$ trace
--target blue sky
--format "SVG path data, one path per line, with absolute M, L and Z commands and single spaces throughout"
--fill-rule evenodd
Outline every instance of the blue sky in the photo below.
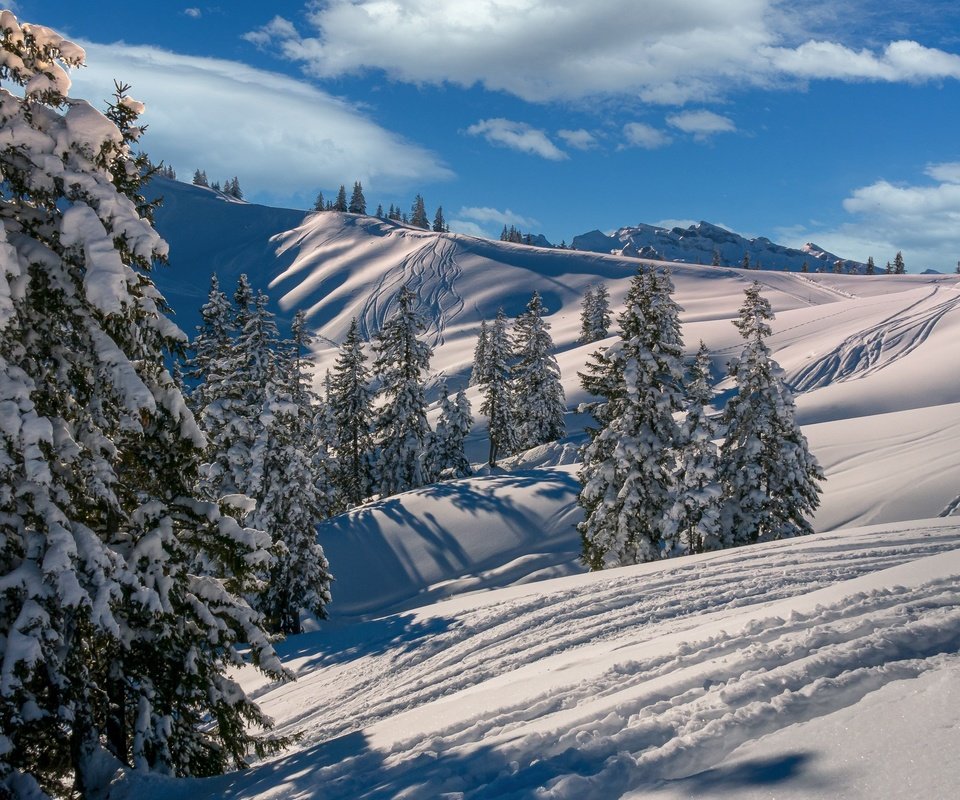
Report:
M 542 233 L 555 243 L 594 228 L 607 231 L 634 223 L 684 223 L 702 219 L 795 246 L 811 240 L 845 257 L 883 263 L 901 249 L 911 272 L 929 267 L 952 272 L 960 258 L 960 6 L 953 0 L 919 2 L 720 0 L 362 0 L 191 3 L 96 2 L 18 0 L 13 6 L 20 19 L 53 27 L 87 47 L 88 67 L 74 75 L 74 95 L 97 101 L 110 93 L 113 77 L 123 78 L 147 107 L 145 149 L 188 179 L 199 166 L 214 180 L 238 175 L 249 200 L 307 208 L 315 196 L 362 179 L 369 204 L 408 206 L 419 191 L 431 212 L 441 203 L 454 230 L 496 235 L 505 223 Z

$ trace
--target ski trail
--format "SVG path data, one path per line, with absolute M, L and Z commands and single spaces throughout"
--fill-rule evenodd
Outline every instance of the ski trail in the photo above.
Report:
M 416 294 L 420 311 L 426 324 L 425 336 L 433 347 L 444 344 L 446 326 L 463 311 L 465 301 L 455 286 L 463 270 L 455 258 L 456 246 L 453 241 L 436 236 L 407 254 L 398 265 L 382 273 L 369 294 L 359 315 L 361 333 L 370 341 L 382 327 L 394 309 L 397 293 L 405 286 Z
M 850 380 L 867 376 L 908 355 L 923 344 L 937 324 L 948 314 L 960 308 L 960 297 L 951 297 L 931 305 L 940 288 L 936 285 L 929 295 L 892 314 L 880 322 L 846 338 L 832 351 L 787 375 L 787 382 L 797 392 L 809 391 L 835 382 Z

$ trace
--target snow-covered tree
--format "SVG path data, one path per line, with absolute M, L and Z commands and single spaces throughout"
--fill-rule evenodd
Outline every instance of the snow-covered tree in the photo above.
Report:
M 582 536 L 582 561 L 592 569 L 601 569 L 608 563 L 630 564 L 656 559 L 675 550 L 676 530 L 668 516 L 676 499 L 675 485 L 677 426 L 673 416 L 682 409 L 682 345 L 678 320 L 679 308 L 672 299 L 670 278 L 643 266 L 631 284 L 620 319 L 621 341 L 593 356 L 581 378 L 582 386 L 601 400 L 580 407 L 592 413 L 600 427 L 587 430 L 591 438 L 582 453 L 580 503 L 586 515 L 578 527 Z
M 427 481 L 425 449 L 431 434 L 426 415 L 425 382 L 433 349 L 417 337 L 424 331 L 424 324 L 414 306 L 418 296 L 405 285 L 399 292 L 396 312 L 384 324 L 375 341 L 374 373 L 380 383 L 378 394 L 380 401 L 375 420 L 376 443 L 378 447 L 377 476 L 378 490 L 381 495 L 391 495 L 424 485 Z
M 462 388 L 452 401 L 449 397 L 446 382 L 442 380 L 439 387 L 441 400 L 440 415 L 431 440 L 429 456 L 429 476 L 431 480 L 466 477 L 473 473 L 464 452 L 465 440 L 472 426 L 472 418 L 470 404 L 465 392 Z
M 322 192 L 318 192 L 313 207 L 313 211 L 317 212 L 321 212 L 326 210 L 326 204 Z
M 512 342 L 508 329 L 507 318 L 501 307 L 493 324 L 488 331 L 483 378 L 481 383 L 483 400 L 479 411 L 488 417 L 488 429 L 490 445 L 488 462 L 491 468 L 497 467 L 498 457 L 511 455 L 517 450 L 517 436 L 513 414 L 510 365 L 513 357 Z
M 594 315 L 595 291 L 593 286 L 589 286 L 584 294 L 581 305 L 581 329 L 578 341 L 584 343 L 595 341 L 592 329 L 592 323 Z
M 348 209 L 349 213 L 362 214 L 366 214 L 366 203 L 362 188 L 361 181 L 355 181 Z
M 707 348 L 701 340 L 699 351 L 689 371 L 687 386 L 687 408 L 679 433 L 679 464 L 676 476 L 677 490 L 675 502 L 671 514 L 676 531 L 674 540 L 679 549 L 675 554 L 698 553 L 719 548 L 721 541 L 720 514 L 720 492 L 718 471 L 718 452 L 714 441 L 717 437 L 716 425 L 707 412 L 712 396 L 709 381 L 710 360 Z
M 349 505 L 357 505 L 372 494 L 372 469 L 374 462 L 374 448 L 372 436 L 373 416 L 372 393 L 370 389 L 370 376 L 356 318 L 354 318 L 338 355 L 327 395 L 327 401 L 335 421 L 335 447 L 339 464 L 338 484 L 345 502 Z
M 218 276 L 213 273 L 207 302 L 201 308 L 201 325 L 197 326 L 197 335 L 191 344 L 192 356 L 187 360 L 185 377 L 193 383 L 195 388 L 189 400 L 191 408 L 196 415 L 224 393 L 227 376 L 224 371 L 229 366 L 233 348 L 233 316 L 229 298 L 220 288 Z
M 565 431 L 565 400 L 557 361 L 552 354 L 553 342 L 549 332 L 550 325 L 542 318 L 546 312 L 539 293 L 535 291 L 524 312 L 517 317 L 513 333 L 515 363 L 511 371 L 513 412 L 518 449 L 525 449 L 562 438 Z
M 725 435 L 720 454 L 720 474 L 723 493 L 723 546 L 730 546 L 790 537 L 813 532 L 806 516 L 819 506 L 820 482 L 825 478 L 795 419 L 795 407 L 791 393 L 783 381 L 782 371 L 773 358 L 764 340 L 771 335 L 770 321 L 774 318 L 769 302 L 760 294 L 760 283 L 754 282 L 746 291 L 746 298 L 735 324 L 746 342 L 740 357 L 729 364 L 730 375 L 736 380 L 737 394 L 728 401 L 724 415 Z
M 423 197 L 419 194 L 417 194 L 411 209 L 410 224 L 414 226 L 428 230 L 430 226 L 426 211 Z
M 274 630 L 293 634 L 301 632 L 301 613 L 307 611 L 322 618 L 326 616 L 325 607 L 330 601 L 330 580 L 329 565 L 316 536 L 316 524 L 328 515 L 327 498 L 330 478 L 329 471 L 322 469 L 324 460 L 316 458 L 318 446 L 314 433 L 314 419 L 317 412 L 317 399 L 311 389 L 306 362 L 310 341 L 303 312 L 298 312 L 292 326 L 292 337 L 279 352 L 277 370 L 265 390 L 265 401 L 259 420 L 262 432 L 258 438 L 259 456 L 259 479 L 251 490 L 257 504 L 251 518 L 252 526 L 271 535 L 275 556 L 268 582 L 257 598 L 257 604 Z
M 196 169 L 192 181 L 193 185 L 204 187 L 208 187 L 209 185 L 207 176 L 205 171 L 198 169 Z
M 180 775 L 212 774 L 244 761 L 253 741 L 248 726 L 267 722 L 226 671 L 251 659 L 276 676 L 283 672 L 251 608 L 238 595 L 251 586 L 251 568 L 268 563 L 265 537 L 236 523 L 193 493 L 204 440 L 165 363 L 181 351 L 186 338 L 165 315 L 165 303 L 151 281 L 151 269 L 166 256 L 166 246 L 151 226 L 149 206 L 141 194 L 146 159 L 131 155 L 143 132 L 136 119 L 143 108 L 120 84 L 106 116 L 81 99 L 68 97 L 70 82 L 64 67 L 83 64 L 84 51 L 43 26 L 20 24 L 10 11 L 0 12 L 0 78 L 19 87 L 0 91 L 0 408 L 0 794 L 20 796 L 90 796 L 99 791 L 105 752 L 129 767 Z M 191 567 L 213 552 L 233 569 L 218 575 L 198 575 Z
M 345 187 L 344 185 L 340 185 L 336 199 L 331 209 L 338 212 L 348 212 L 348 206 Z
M 902 251 L 898 251 L 895 256 L 893 268 L 893 274 L 905 274 L 905 264 L 903 256 Z
M 486 321 L 482 319 L 477 342 L 475 346 L 473 357 L 473 364 L 470 378 L 468 384 L 471 386 L 486 383 L 487 365 L 487 353 L 489 338 L 489 328 Z
M 600 340 L 608 336 L 611 319 L 609 300 L 609 292 L 605 284 L 601 282 L 595 286 L 589 287 L 583 298 L 581 310 L 581 333 L 578 341 L 586 343 Z

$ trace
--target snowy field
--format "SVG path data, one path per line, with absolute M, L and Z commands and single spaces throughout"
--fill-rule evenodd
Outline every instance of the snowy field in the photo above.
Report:
M 412 230 L 370 218 L 321 214 L 284 233 L 289 217 L 258 218 L 254 206 L 208 202 L 218 230 L 247 214 L 225 274 L 248 272 L 288 314 L 304 308 L 323 340 L 316 359 L 329 367 L 353 315 L 371 335 L 391 312 L 394 292 L 406 283 L 418 292 L 435 353 L 432 366 L 456 389 L 466 383 L 479 320 L 492 318 L 500 304 L 514 316 L 537 288 L 548 306 L 568 403 L 568 441 L 515 458 L 506 472 L 432 486 L 365 506 L 322 525 L 319 534 L 336 576 L 330 621 L 279 646 L 298 681 L 273 687 L 251 673 L 242 677 L 284 734 L 301 736 L 287 754 L 241 773 L 203 781 L 122 780 L 110 798 L 507 798 L 720 797 L 743 798 L 942 798 L 960 796 L 960 518 L 938 516 L 960 496 L 960 276 L 876 276 L 808 275 L 671 265 L 688 354 L 707 342 L 720 401 L 729 390 L 723 365 L 740 350 L 732 320 L 750 281 L 759 280 L 777 315 L 769 345 L 797 392 L 798 416 L 827 477 L 813 537 L 587 575 L 578 563 L 576 452 L 585 419 L 572 410 L 584 397 L 576 375 L 597 345 L 577 345 L 580 300 L 587 286 L 604 279 L 616 309 L 638 262 L 620 257 L 533 248 Z M 205 292 L 209 269 L 165 231 L 192 213 L 195 238 L 204 232 L 187 186 L 158 226 L 172 240 L 171 271 L 157 281 L 174 303 Z M 484 420 L 477 415 L 468 455 L 482 462 L 486 446 Z M 262 237 L 274 233 L 281 254 L 265 261 Z M 243 230 L 260 244 L 245 256 Z

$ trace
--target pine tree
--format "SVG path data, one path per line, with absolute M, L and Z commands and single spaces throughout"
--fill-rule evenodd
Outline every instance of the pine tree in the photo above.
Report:
M 432 229 L 435 232 L 447 232 L 448 230 L 443 213 L 442 206 L 438 206 L 434 219 Z
M 469 401 L 464 390 L 460 390 L 452 401 L 448 395 L 446 381 L 441 381 L 439 388 L 441 401 L 440 414 L 431 442 L 429 464 L 429 476 L 431 480 L 466 477 L 472 474 L 471 466 L 464 453 L 464 443 L 472 425 Z
M 347 210 L 351 213 L 360 214 L 366 214 L 366 203 L 362 188 L 361 182 L 357 180 L 354 184 L 350 202 Z
M 426 415 L 425 379 L 433 349 L 417 338 L 424 329 L 424 324 L 414 307 L 417 295 L 405 285 L 398 295 L 396 312 L 384 324 L 374 344 L 375 357 L 374 372 L 380 383 L 378 395 L 380 402 L 375 421 L 376 443 L 379 449 L 377 476 L 380 495 L 386 496 L 399 493 L 425 484 L 427 479 L 425 464 L 425 448 L 431 435 Z
M 905 274 L 905 265 L 903 256 L 902 251 L 898 251 L 895 257 L 894 262 L 893 274 Z
M 706 411 L 713 395 L 708 384 L 710 363 L 707 349 L 702 340 L 697 355 L 690 369 L 687 384 L 687 408 L 679 433 L 679 466 L 677 474 L 677 493 L 671 516 L 676 529 L 677 554 L 702 552 L 719 548 L 721 541 L 720 512 L 720 491 L 718 473 L 718 451 L 714 441 L 717 437 L 716 426 Z
M 194 186 L 195 185 L 204 187 L 208 187 L 208 179 L 204 170 L 197 169 L 194 174 L 192 182 Z
M 340 185 L 336 200 L 331 209 L 338 212 L 348 212 L 348 206 L 346 197 L 346 193 L 344 185 Z
M 517 317 L 513 333 L 515 362 L 511 371 L 513 412 L 518 449 L 526 449 L 562 438 L 565 431 L 565 404 L 558 363 L 552 354 L 553 342 L 549 332 L 550 325 L 542 318 L 546 312 L 539 293 L 535 291 L 524 312 Z
M 746 342 L 740 358 L 731 362 L 729 370 L 736 382 L 737 393 L 727 404 L 724 414 L 725 435 L 720 454 L 720 473 L 723 492 L 723 546 L 729 546 L 785 538 L 813 532 L 805 516 L 817 508 L 823 474 L 795 420 L 795 409 L 792 397 L 782 378 L 782 371 L 772 357 L 764 340 L 773 333 L 768 322 L 774 319 L 769 303 L 760 295 L 760 284 L 756 282 L 746 290 L 746 298 L 735 324 Z
M 483 379 L 481 383 L 483 401 L 479 411 L 488 417 L 488 432 L 490 444 L 488 461 L 491 468 L 496 468 L 498 457 L 511 455 L 517 450 L 517 437 L 513 412 L 510 381 L 510 364 L 513 358 L 512 343 L 507 327 L 507 319 L 501 307 L 494 322 L 488 332 Z
M 361 504 L 372 492 L 372 472 L 374 450 L 372 437 L 373 411 L 369 372 L 365 366 L 366 360 L 356 318 L 354 318 L 338 355 L 327 397 L 335 422 L 335 447 L 339 464 L 338 485 L 347 505 Z
M 423 229 L 428 230 L 430 226 L 425 208 L 425 204 L 422 196 L 417 194 L 411 209 L 410 224 Z
M 329 513 L 326 505 L 329 476 L 317 456 L 318 447 L 314 429 L 317 400 L 309 385 L 306 357 L 311 342 L 302 310 L 292 323 L 292 338 L 280 349 L 276 371 L 266 388 L 264 405 L 259 421 L 263 429 L 258 444 L 262 452 L 260 474 L 252 493 L 258 505 L 252 516 L 253 526 L 270 534 L 275 555 L 268 582 L 258 597 L 258 606 L 276 632 L 294 634 L 301 632 L 301 612 L 310 612 L 321 618 L 326 618 L 325 606 L 330 602 L 330 575 L 328 562 L 316 537 L 316 524 Z
M 105 117 L 83 100 L 67 97 L 69 82 L 63 67 L 83 64 L 83 51 L 43 26 L 20 25 L 11 11 L 0 12 L 0 36 L 7 55 L 0 76 L 24 88 L 21 95 L 0 88 L 0 126 L 9 145 L 0 150 L 0 383 L 5 423 L 0 435 L 0 687 L 0 794 L 88 796 L 103 790 L 92 767 L 104 750 L 131 767 L 180 775 L 210 775 L 243 761 L 251 743 L 262 752 L 269 742 L 252 739 L 247 727 L 268 723 L 225 670 L 251 660 L 276 676 L 283 672 L 251 608 L 239 597 L 251 584 L 251 567 L 268 561 L 264 537 L 220 515 L 217 506 L 198 500 L 193 490 L 204 440 L 165 363 L 181 354 L 185 337 L 170 320 L 149 273 L 166 256 L 166 246 L 150 225 L 150 207 L 140 192 L 149 170 L 146 158 L 131 154 L 143 131 L 136 120 L 143 107 L 119 85 Z M 192 566 L 215 550 L 232 571 L 199 576 Z
M 676 497 L 675 483 L 677 428 L 674 416 L 682 407 L 682 350 L 677 307 L 671 297 L 672 287 L 669 277 L 643 267 L 631 283 L 620 318 L 621 342 L 594 354 L 580 380 L 584 388 L 602 400 L 580 406 L 595 417 L 600 427 L 588 430 L 591 439 L 582 452 L 580 504 L 586 515 L 578 527 L 581 534 L 583 562 L 592 569 L 601 569 L 612 560 L 623 565 L 653 560 L 676 550 L 676 530 L 668 518 Z
M 326 210 L 326 206 L 324 198 L 322 192 L 318 192 L 313 207 L 313 211 L 317 212 L 321 212 Z
M 487 383 L 487 365 L 488 361 L 487 356 L 489 340 L 489 328 L 486 321 L 482 319 L 477 342 L 475 346 L 473 357 L 473 365 L 468 385 L 471 386 Z

